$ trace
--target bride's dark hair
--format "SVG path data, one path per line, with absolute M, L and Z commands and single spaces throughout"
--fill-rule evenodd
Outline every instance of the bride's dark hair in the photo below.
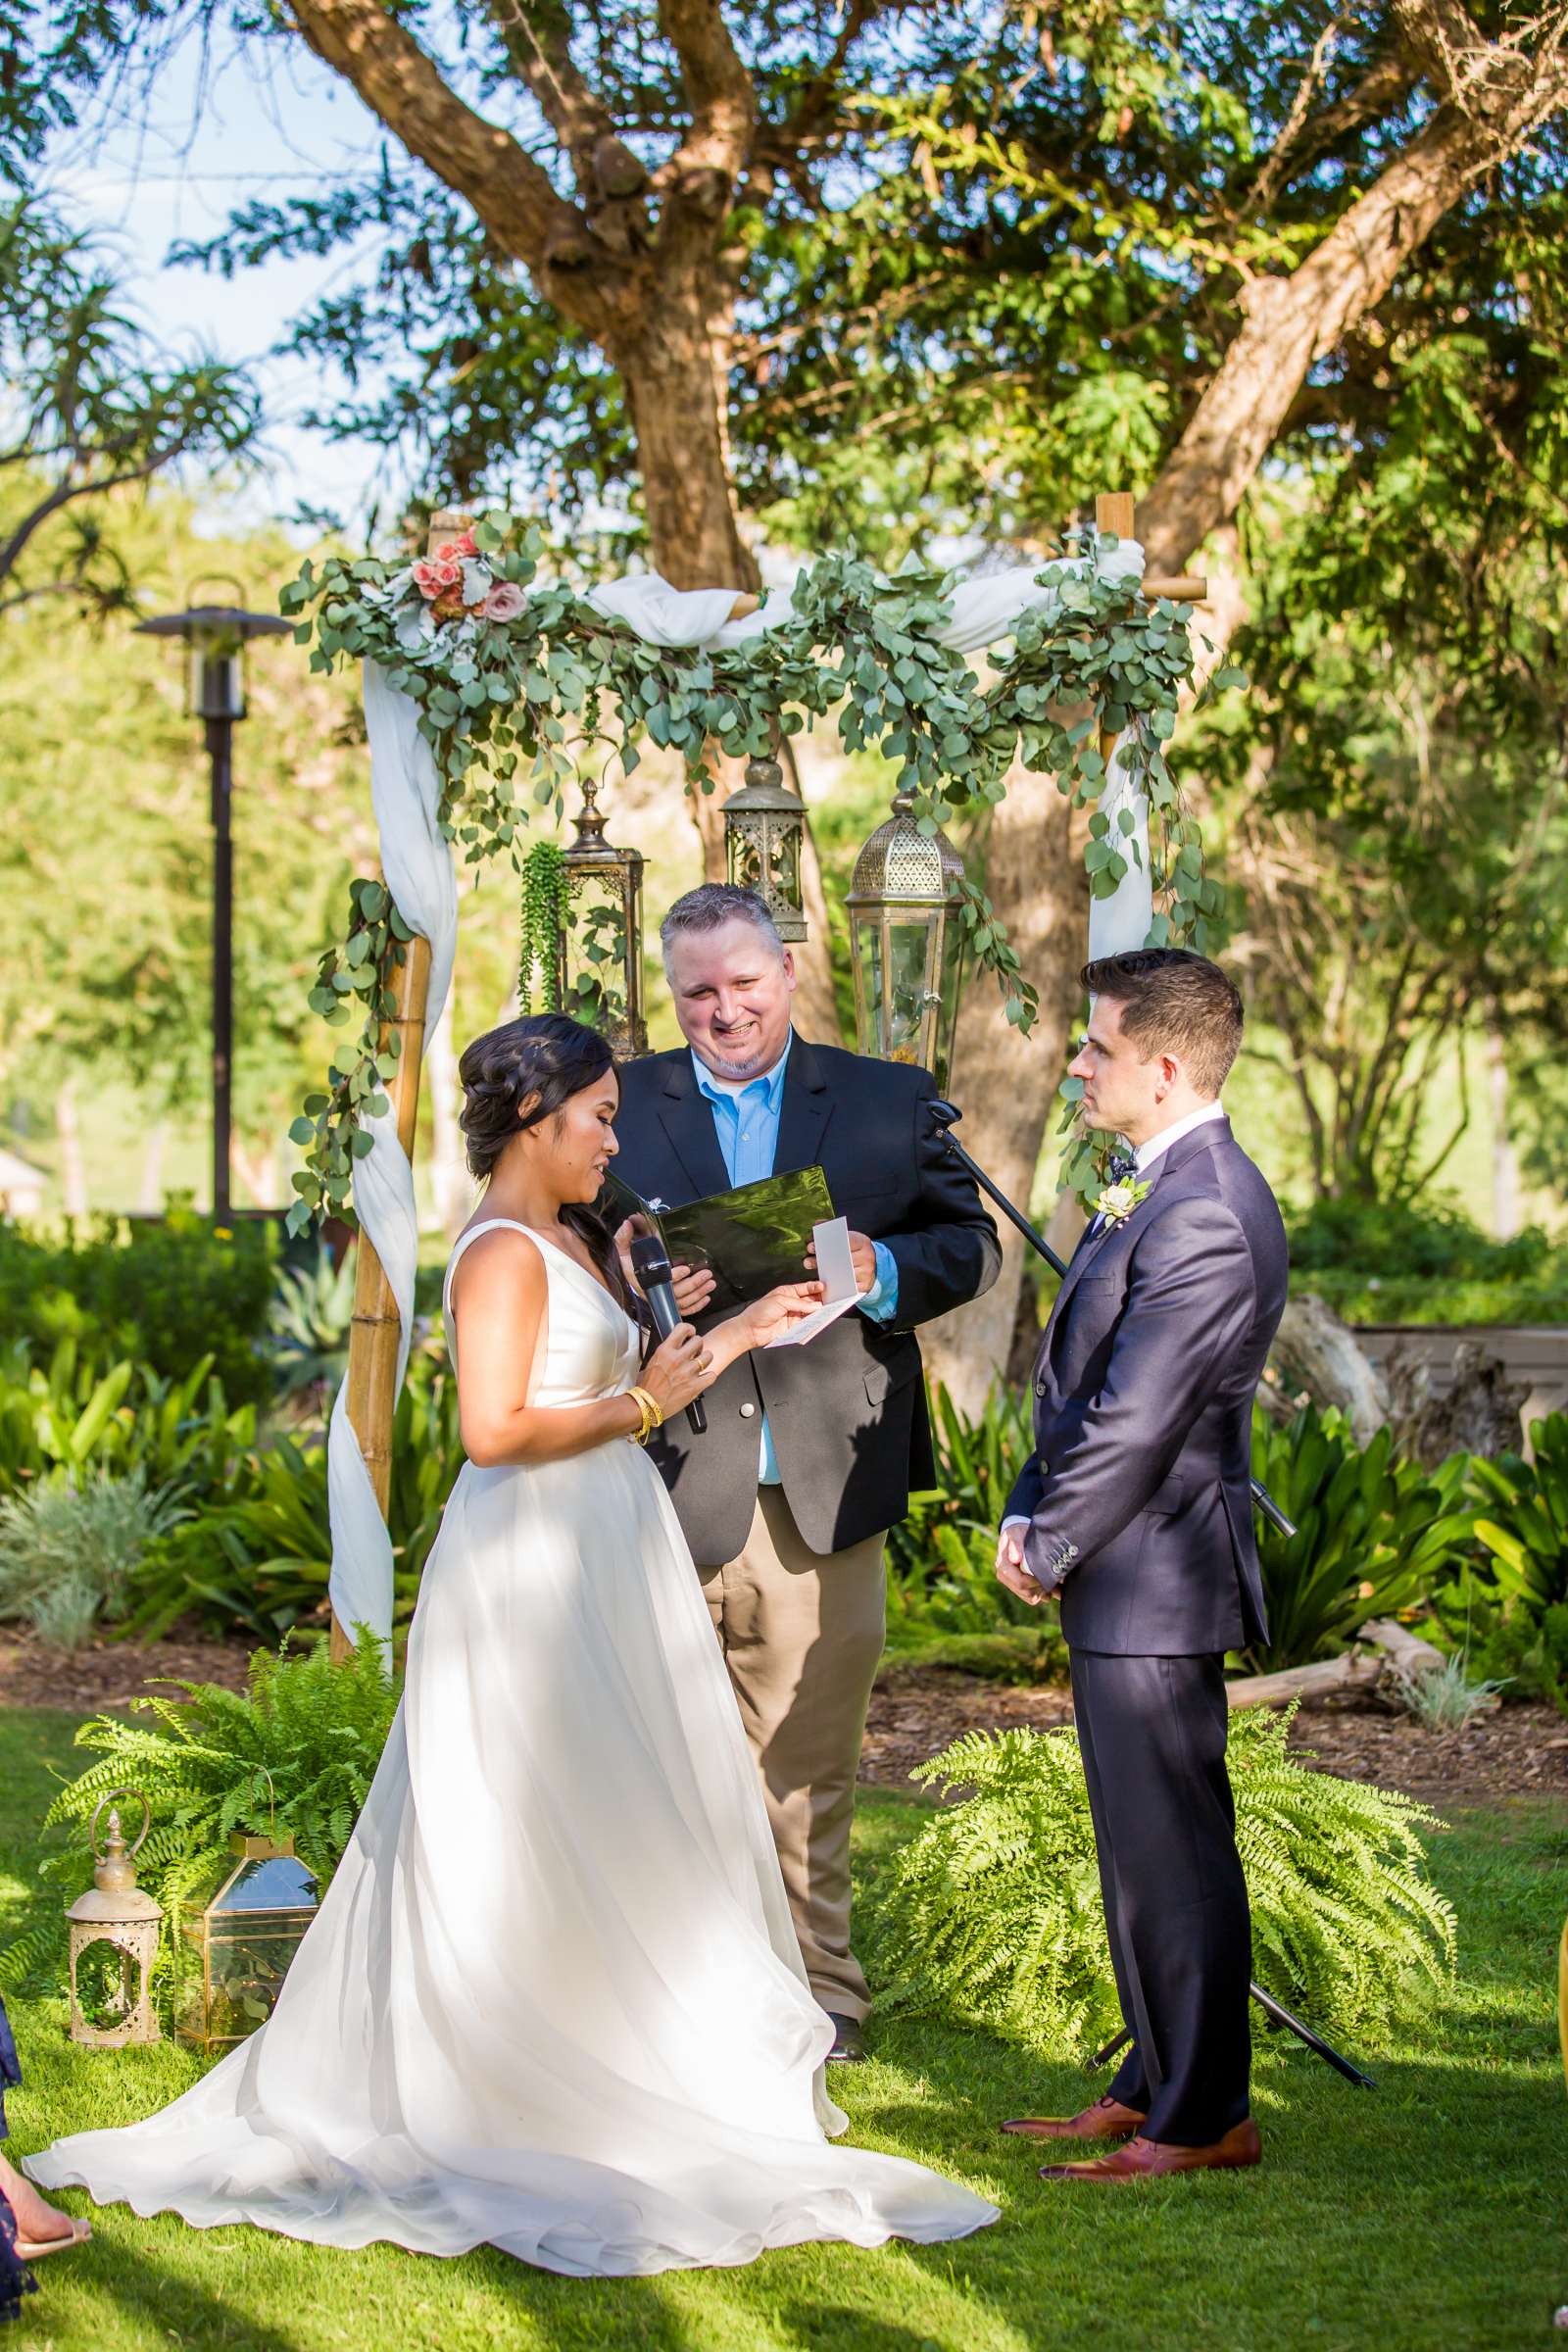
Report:
M 561 1012 L 525 1016 L 504 1024 L 472 1040 L 462 1055 L 458 1070 L 466 1101 L 460 1122 L 466 1138 L 468 1167 L 476 1178 L 488 1180 L 513 1137 L 559 1114 L 570 1099 L 616 1068 L 612 1049 L 598 1032 Z M 595 1208 L 583 1203 L 564 1203 L 561 1219 L 583 1240 L 614 1296 L 635 1315 L 636 1305 L 624 1279 L 611 1230 Z M 536 1098 L 524 1118 L 517 1114 L 529 1097 Z

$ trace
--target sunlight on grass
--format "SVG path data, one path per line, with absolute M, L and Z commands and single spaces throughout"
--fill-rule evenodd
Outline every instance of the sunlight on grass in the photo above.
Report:
M 41 2274 L 43 2288 L 17 2342 L 144 2352 L 175 2342 L 205 2352 L 347 2352 L 392 2344 L 416 2352 L 1023 2352 L 1114 2341 L 1170 2352 L 1484 2352 L 1544 2341 L 1552 2305 L 1568 2297 L 1559 2184 L 1568 2173 L 1568 2112 L 1556 2051 L 1551 1974 L 1562 1912 L 1568 1816 L 1550 1802 L 1518 1802 L 1461 1815 L 1433 1848 L 1434 1873 L 1460 1912 L 1461 1977 L 1453 1996 L 1353 2051 L 1379 2079 L 1376 2094 L 1356 2093 L 1292 2045 L 1258 2034 L 1256 2101 L 1268 2156 L 1260 2173 L 1157 2181 L 1128 2192 L 1047 2187 L 1036 2179 L 1037 2152 L 995 2132 L 1003 2117 L 1080 2105 L 1086 2078 L 983 2036 L 913 2019 L 884 2027 L 873 2063 L 835 2084 L 858 2141 L 936 2165 L 1004 2206 L 1001 2225 L 954 2247 L 787 2250 L 740 2271 L 592 2283 L 550 2278 L 488 2251 L 444 2264 L 379 2246 L 345 2256 L 238 2229 L 201 2232 L 117 2208 L 96 2214 L 93 2246 Z M 168 2046 L 121 2054 L 74 2051 L 65 2039 L 62 2003 L 12 2005 L 28 2086 L 10 2103 L 19 2150 L 61 2131 L 133 2120 L 176 2094 L 198 2072 L 194 2059 Z M 0 1936 L 28 1888 L 26 1848 L 57 1775 L 71 1764 L 67 1717 L 0 1712 Z M 877 1791 L 862 1802 L 860 1864 L 872 1873 L 919 1821 L 919 1800 Z

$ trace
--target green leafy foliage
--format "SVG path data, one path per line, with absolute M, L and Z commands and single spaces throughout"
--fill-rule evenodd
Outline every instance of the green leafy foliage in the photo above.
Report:
M 964 1794 L 935 1810 L 895 1863 L 872 1910 L 872 1949 L 881 2008 L 958 2017 L 1056 2056 L 1078 2056 L 1108 2036 L 1118 2021 L 1087 1793 L 1076 1735 L 1011 1730 L 966 1735 L 911 1777 Z M 1442 1984 L 1453 1969 L 1452 1910 L 1428 1881 L 1419 1832 L 1437 1826 L 1433 1814 L 1399 1794 L 1313 1771 L 1285 1748 L 1291 1716 L 1256 1708 L 1231 1719 L 1229 1764 L 1237 1801 L 1237 1832 L 1252 1911 L 1254 1973 L 1265 1987 L 1329 2030 L 1386 2024 L 1421 1976 Z
M 325 1608 L 331 1550 L 324 1435 L 281 1435 L 271 1445 L 252 1446 L 235 1468 L 226 1497 L 150 1546 L 131 1579 L 129 1631 L 154 1638 L 187 1615 L 220 1633 L 242 1628 L 270 1644 L 297 1623 L 319 1619 Z M 456 1384 L 443 1351 L 437 1347 L 414 1354 L 394 1419 L 389 1522 L 394 1553 L 395 1622 L 404 1625 L 412 1614 L 425 1561 L 439 1530 L 442 1511 L 463 1459 Z
M 43 1484 L 0 1498 L 0 1618 L 24 1618 L 42 1640 L 74 1649 L 88 1638 L 100 1616 L 112 1619 L 122 1613 L 127 1583 L 146 1548 L 188 1514 L 177 1489 L 148 1488 L 145 1466 L 139 1464 L 122 1478 L 102 1472 L 63 1484 Z
M 183 1382 L 199 1357 L 217 1374 L 231 1403 L 262 1402 L 270 1390 L 269 1369 L 258 1343 L 266 1326 L 272 1286 L 275 1237 L 270 1222 L 248 1220 L 228 1232 L 186 1210 L 174 1209 L 159 1221 L 102 1218 L 59 1241 L 0 1222 L 0 1329 L 45 1355 L 61 1339 L 74 1339 L 79 1358 L 104 1367 L 118 1358 L 134 1359 L 163 1380 Z
M 0 1985 L 56 1990 L 66 1939 L 61 1906 L 92 1881 L 92 1858 L 85 1830 L 102 1795 L 127 1786 L 146 1795 L 152 1826 L 138 1858 L 138 1879 L 165 1907 L 160 1975 L 166 1984 L 178 1972 L 181 1926 L 232 1866 L 229 1836 L 292 1833 L 298 1854 L 324 1888 L 341 1857 L 380 1759 L 401 1696 L 386 1677 L 378 1642 L 364 1632 L 352 1656 L 334 1665 L 323 1641 L 300 1657 L 256 1653 L 244 1694 L 208 1684 L 182 1683 L 183 1701 L 154 1693 L 131 1701 L 136 1723 L 101 1715 L 80 1726 L 74 1743 L 100 1759 L 61 1791 L 45 1819 L 38 1874 L 51 1895 L 0 1958 Z
M 1381 1429 L 1364 1450 L 1356 1446 L 1344 1414 L 1306 1404 L 1282 1426 L 1254 1406 L 1251 1468 L 1298 1531 L 1289 1540 L 1260 1518 L 1254 1522 L 1270 1630 L 1269 1642 L 1249 1648 L 1245 1660 L 1256 1672 L 1274 1671 L 1337 1653 L 1371 1620 L 1417 1607 L 1457 1567 L 1471 1539 L 1473 1518 L 1464 1490 L 1469 1457 L 1457 1454 L 1433 1471 L 1395 1456 L 1391 1432 Z
M 167 1378 L 126 1358 L 100 1372 L 93 1357 L 84 1360 L 74 1336 L 60 1340 L 44 1366 L 31 1361 L 24 1343 L 0 1354 L 0 1494 L 38 1485 L 63 1485 L 95 1471 L 124 1477 L 139 1471 L 154 1488 L 177 1485 L 192 1502 L 224 1493 L 238 1474 L 242 1454 L 257 1442 L 257 1413 L 253 1403 L 231 1407 L 208 1356 L 201 1353 L 181 1379 Z
M 1433 1324 L 1568 1322 L 1568 1255 L 1536 1226 L 1503 1243 L 1484 1234 L 1454 1203 L 1417 1200 L 1375 1201 L 1332 1198 L 1320 1200 L 1289 1224 L 1293 1284 L 1326 1298 L 1348 1321 Z
M 1132 818 L 1101 807 L 1110 781 L 1097 732 L 1101 720 L 1122 732 L 1135 780 L 1152 801 L 1155 882 L 1165 902 L 1152 936 L 1203 944 L 1219 893 L 1203 876 L 1199 827 L 1184 812 L 1163 754 L 1194 661 L 1185 610 L 1080 566 L 1054 575 L 1055 599 L 1022 617 L 987 687 L 938 634 L 952 614 L 946 576 L 912 562 L 890 580 L 852 549 L 825 555 L 797 577 L 789 619 L 735 648 L 658 648 L 599 615 L 566 585 L 538 581 L 543 540 L 535 527 L 514 536 L 505 517 L 484 517 L 472 529 L 484 580 L 514 592 L 515 612 L 494 619 L 458 590 L 453 612 L 421 602 L 411 569 L 370 559 L 308 561 L 281 600 L 318 670 L 347 660 L 375 662 L 415 704 L 442 784 L 441 826 L 471 863 L 504 852 L 527 875 L 519 839 L 531 806 L 561 808 L 570 726 L 612 742 L 629 771 L 642 737 L 680 752 L 692 790 L 712 791 L 710 746 L 730 757 L 763 756 L 775 739 L 834 710 L 846 751 L 878 750 L 917 798 L 916 821 L 924 831 L 1001 801 L 1014 756 L 1051 774 L 1075 805 L 1092 808 L 1086 857 L 1094 894 L 1107 896 L 1127 870 Z M 306 1152 L 289 1228 L 349 1203 L 354 1156 L 369 1147 L 361 1122 L 385 1102 L 382 1032 L 407 933 L 381 883 L 360 881 L 345 946 L 324 956 L 311 1001 L 332 1025 L 347 1026 L 351 998 L 366 1005 L 363 1029 L 290 1131 Z M 1036 1002 L 984 891 L 968 880 L 957 886 L 959 915 L 976 960 L 996 973 L 1011 1018 L 1027 1029 Z M 1067 724 L 1063 705 L 1100 713 Z
M 1568 1414 L 1555 1412 L 1530 1425 L 1531 1460 L 1512 1453 L 1494 1460 L 1476 1456 L 1470 1464 L 1470 1487 L 1476 1503 L 1475 1537 L 1488 1558 L 1487 1570 L 1464 1577 L 1435 1598 L 1436 1611 L 1446 1634 L 1479 1674 L 1503 1679 L 1511 1696 L 1545 1698 L 1568 1716 Z

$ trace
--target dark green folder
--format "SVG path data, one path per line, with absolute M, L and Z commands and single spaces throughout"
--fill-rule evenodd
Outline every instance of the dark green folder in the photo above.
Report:
M 630 1215 L 642 1218 L 662 1237 L 672 1264 L 710 1268 L 715 1278 L 715 1292 L 708 1312 L 728 1312 L 764 1295 L 780 1284 L 810 1279 L 805 1261 L 814 1226 L 836 1215 L 822 1167 L 816 1165 L 776 1175 L 677 1207 L 644 1200 L 612 1172 L 609 1175 L 598 1205 L 613 1231 Z

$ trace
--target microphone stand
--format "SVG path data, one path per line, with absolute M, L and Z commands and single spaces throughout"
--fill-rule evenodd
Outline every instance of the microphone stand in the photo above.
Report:
M 1005 1196 L 951 1132 L 962 1113 L 956 1105 L 937 1098 L 930 1104 L 931 1115 L 951 1156 L 965 1168 L 976 1184 L 1059 1277 L 1066 1277 L 1067 1265 L 1029 1219 Z M 1252 1981 L 1249 1991 L 1265 2014 L 1271 2030 L 1288 2029 L 1309 2049 L 1352 2083 L 1369 2090 L 1377 2087 L 1372 2080 Z M 1250 1484 L 1254 1506 L 1289 1540 L 1298 1531 L 1255 1478 Z M 1090 2068 L 1103 2066 L 1133 2039 L 1131 2030 L 1125 2031 L 1093 2057 Z

